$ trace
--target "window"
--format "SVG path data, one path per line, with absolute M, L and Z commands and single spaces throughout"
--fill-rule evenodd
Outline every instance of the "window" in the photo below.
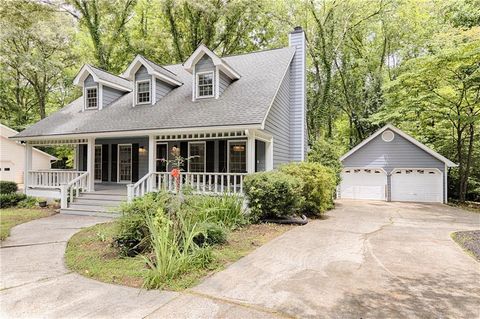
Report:
M 102 179 L 102 145 L 95 145 L 95 149 L 94 170 L 94 177 L 95 181 L 101 181 Z
M 246 173 L 246 141 L 228 141 L 229 153 L 229 162 L 228 164 L 230 173 Z
M 10 168 L 4 168 L 4 171 L 10 171 Z
M 166 160 L 168 160 L 168 144 L 166 143 L 157 143 L 156 146 L 156 172 L 167 172 L 167 164 Z
M 150 80 L 146 80 L 142 81 L 137 81 L 137 104 L 146 104 L 150 103 Z
M 96 109 L 98 106 L 98 99 L 97 88 L 95 87 L 93 88 L 86 88 L 86 93 L 85 91 L 86 97 L 86 103 L 85 108 L 88 109 Z
M 205 172 L 205 164 L 206 156 L 205 152 L 206 152 L 205 142 L 193 142 L 189 143 L 189 157 L 194 157 L 189 160 L 189 172 Z
M 391 142 L 394 138 L 394 134 L 392 131 L 388 130 L 387 130 L 382 133 L 382 137 L 383 141 L 387 142 Z
M 202 73 L 197 73 L 197 97 L 201 98 L 212 97 L 213 97 L 213 82 L 214 73 L 212 72 L 204 72 Z

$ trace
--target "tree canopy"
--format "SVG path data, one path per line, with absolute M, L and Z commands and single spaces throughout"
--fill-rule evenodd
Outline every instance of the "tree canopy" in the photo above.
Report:
M 42 0 L 9 0 L 0 2 L 0 96 L 1 122 L 19 130 L 64 106 L 80 95 L 80 91 L 72 86 L 72 79 L 83 63 L 89 63 L 111 72 L 121 73 L 136 54 L 141 54 L 160 64 L 183 63 L 201 42 L 220 55 L 237 54 L 289 45 L 287 33 L 300 24 L 306 32 L 308 61 L 307 84 L 307 118 L 309 143 L 317 153 L 323 145 L 332 144 L 339 154 L 354 146 L 384 124 L 391 122 L 443 155 L 458 163 L 459 167 L 450 171 L 450 194 L 460 199 L 480 200 L 480 61 L 480 0 L 195 0 Z

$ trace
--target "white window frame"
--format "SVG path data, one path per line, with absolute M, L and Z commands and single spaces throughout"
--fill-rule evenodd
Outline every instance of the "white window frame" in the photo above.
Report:
M 188 157 L 192 156 L 191 153 L 191 144 L 203 144 L 204 146 L 204 159 L 203 163 L 204 167 L 203 173 L 207 172 L 206 171 L 206 141 L 189 141 L 188 144 Z M 188 172 L 191 172 L 190 166 L 191 162 L 191 160 L 188 160 Z M 192 172 L 195 173 L 202 173 L 200 172 Z
M 95 182 L 102 182 L 102 178 L 103 170 L 102 166 L 103 156 L 103 145 L 101 144 L 96 144 L 94 148 L 94 152 L 98 147 L 100 150 L 100 179 L 95 179 Z M 94 167 L 94 178 L 95 176 L 95 166 Z M 93 164 L 95 165 L 95 163 Z
M 135 83 L 135 100 L 137 105 L 140 105 L 151 104 L 152 98 L 152 86 L 151 79 L 147 79 L 143 80 L 137 80 Z M 149 100 L 145 102 L 139 102 L 139 101 L 138 97 L 139 93 L 146 93 L 144 92 L 139 92 L 138 88 L 139 84 L 147 82 L 149 83 Z
M 87 110 L 94 110 L 99 109 L 99 87 L 95 86 L 89 86 L 84 88 L 84 109 Z M 95 89 L 96 91 L 96 101 L 97 106 L 95 107 L 88 107 L 88 90 L 92 90 L 90 89 Z
M 132 183 L 133 171 L 133 144 L 129 143 L 126 143 L 122 144 L 118 144 L 117 147 L 117 183 L 122 184 L 128 184 Z M 130 146 L 130 151 L 131 149 L 130 156 L 131 170 L 130 181 L 128 181 L 120 180 L 120 147 L 122 146 Z
M 195 90 L 195 95 L 196 99 L 211 98 L 215 97 L 215 85 L 216 81 L 215 76 L 215 72 L 213 71 L 204 71 L 200 72 L 196 72 L 195 77 L 196 77 Z M 200 75 L 204 75 L 206 74 L 211 74 L 212 76 L 212 94 L 210 95 L 200 96 L 199 93 L 200 92 L 199 85 L 199 79 Z
M 227 143 L 227 172 L 230 173 L 231 173 L 230 168 L 230 144 L 232 143 L 236 143 L 241 142 L 245 143 L 245 150 L 246 166 L 246 170 L 248 173 L 248 140 L 242 139 L 240 140 L 228 140 Z
M 156 172 L 156 166 L 157 162 L 161 160 L 161 159 L 157 157 L 157 146 L 160 145 L 166 145 L 167 152 L 167 156 L 166 160 L 168 161 L 168 160 L 169 154 L 169 147 L 168 142 L 156 142 L 155 147 L 155 166 L 154 168 Z M 165 172 L 168 172 L 168 163 L 167 161 L 166 169 L 165 167 Z

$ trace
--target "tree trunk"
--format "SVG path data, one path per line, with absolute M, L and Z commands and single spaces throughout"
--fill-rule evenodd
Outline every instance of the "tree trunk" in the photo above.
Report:
M 460 188 L 459 200 L 463 203 L 466 199 L 466 196 L 468 188 L 468 181 L 470 173 L 473 150 L 473 147 L 475 134 L 475 130 L 474 123 L 470 123 L 469 126 L 469 132 L 468 149 L 465 163 L 465 167 L 461 181 Z

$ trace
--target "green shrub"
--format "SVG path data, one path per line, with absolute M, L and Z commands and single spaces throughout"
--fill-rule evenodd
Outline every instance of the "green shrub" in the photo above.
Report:
M 37 200 L 35 197 L 27 196 L 27 197 L 19 202 L 18 201 L 17 207 L 22 208 L 32 208 L 36 207 L 38 201 Z
M 214 223 L 207 222 L 199 225 L 199 234 L 194 237 L 194 242 L 200 247 L 216 245 L 226 243 L 227 239 L 227 232 L 225 228 L 218 224 Z
M 8 194 L 0 194 L 0 208 L 5 208 L 15 206 L 21 201 L 28 197 L 24 194 L 20 193 L 10 193 Z
M 305 200 L 303 202 L 300 211 L 303 215 L 311 216 L 320 215 L 327 210 L 333 208 L 333 195 L 336 187 L 335 176 L 333 170 L 318 163 L 308 162 L 302 162 L 298 163 L 292 163 L 281 166 L 279 170 L 284 173 L 302 179 L 302 184 L 301 193 Z
M 291 216 L 297 213 L 302 204 L 303 198 L 301 194 L 302 182 L 299 178 L 277 171 L 257 173 L 245 177 L 244 182 L 245 193 L 248 199 L 251 212 L 251 216 L 252 220 L 257 221 L 260 219 Z
M 342 165 L 339 159 L 341 154 L 341 148 L 334 144 L 333 140 L 326 140 L 319 137 L 313 144 L 308 154 L 308 162 L 312 162 L 319 163 L 323 165 L 332 169 L 335 174 L 336 179 L 335 180 L 336 185 L 340 184 L 340 180 Z
M 218 224 L 228 229 L 233 230 L 247 223 L 248 222 L 243 208 L 243 199 L 237 196 L 225 194 L 221 196 L 211 196 L 195 195 L 187 196 L 183 208 L 189 211 L 189 215 L 192 220 L 200 223 L 207 222 Z
M 136 197 L 132 203 L 123 204 L 120 208 L 122 215 L 119 220 L 118 234 L 114 239 L 114 246 L 120 249 L 120 253 L 125 256 L 133 256 L 146 250 L 151 247 L 151 238 L 149 229 L 147 223 L 146 218 L 151 215 L 155 216 L 156 214 L 165 210 L 170 200 L 170 195 L 164 192 L 159 192 L 157 193 L 149 193 L 143 197 L 137 198 Z
M 7 194 L 16 193 L 18 189 L 17 185 L 15 182 L 7 181 L 0 181 L 0 194 Z

